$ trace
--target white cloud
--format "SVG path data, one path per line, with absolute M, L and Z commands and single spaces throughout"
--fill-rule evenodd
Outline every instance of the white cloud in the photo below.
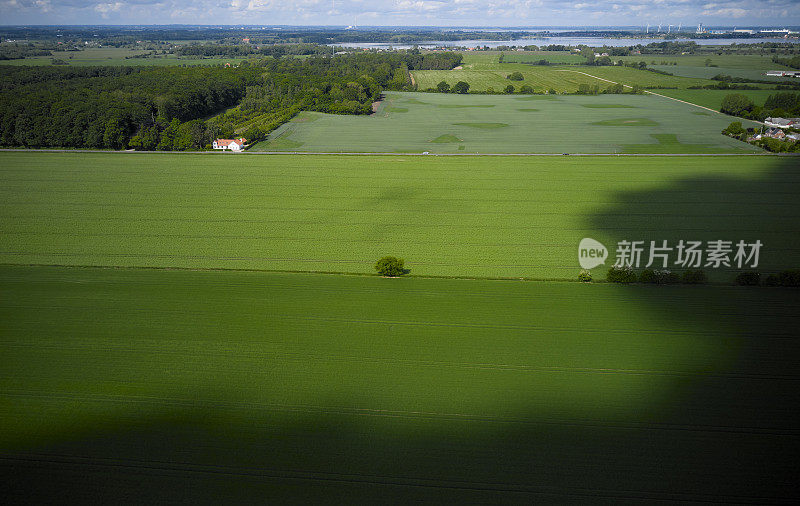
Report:
M 162 24 L 167 21 L 188 24 L 217 24 L 222 23 L 348 25 L 358 16 L 377 24 L 465 26 L 586 25 L 638 25 L 658 21 L 689 24 L 701 22 L 707 25 L 740 23 L 743 18 L 756 25 L 787 25 L 800 24 L 800 0 L 598 0 L 592 3 L 582 0 L 572 4 L 558 0 L 203 0 L 135 0 L 123 2 L 112 0 L 0 0 L 3 7 L 5 24 L 91 24 L 98 21 L 120 24 Z

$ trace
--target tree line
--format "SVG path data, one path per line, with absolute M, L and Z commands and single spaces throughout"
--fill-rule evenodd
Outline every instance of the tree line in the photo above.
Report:
M 232 136 L 253 117 L 260 120 L 245 133 L 256 141 L 303 109 L 340 114 L 366 114 L 384 89 L 411 90 L 409 69 L 422 68 L 453 68 L 462 58 L 454 53 L 418 54 L 412 52 L 390 53 L 280 59 L 271 58 L 242 63 L 238 68 L 212 67 L 2 67 L 3 79 L 0 83 L 0 145 L 37 148 L 41 147 L 180 150 L 204 148 L 215 136 Z M 228 114 L 218 114 L 228 108 L 235 108 Z

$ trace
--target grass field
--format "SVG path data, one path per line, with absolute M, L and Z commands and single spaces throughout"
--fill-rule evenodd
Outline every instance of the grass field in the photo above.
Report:
M 412 275 L 576 279 L 578 242 L 585 237 L 599 239 L 613 251 L 618 240 L 743 240 L 764 242 L 759 268 L 763 273 L 800 266 L 800 213 L 797 203 L 800 186 L 797 158 L 768 156 L 740 157 L 475 157 L 170 154 L 6 153 L 0 153 L 0 263 L 246 269 L 372 273 L 375 260 L 388 254 L 404 257 Z M 717 281 L 730 282 L 736 270 L 724 268 L 709 274 Z M 597 267 L 595 275 L 603 279 L 606 267 Z
M 201 59 L 181 58 L 174 55 L 159 55 L 159 57 L 139 58 L 130 58 L 134 56 L 149 53 L 150 51 L 121 48 L 88 48 L 80 51 L 53 52 L 52 56 L 33 57 L 22 59 L 1 61 L 0 65 L 52 65 L 52 59 L 58 59 L 66 61 L 70 65 L 83 66 L 169 66 L 184 65 L 188 66 L 197 65 L 223 65 L 227 63 L 235 64 L 247 58 L 213 58 Z
M 5 502 L 129 503 L 376 502 L 649 503 L 656 501 L 789 502 L 793 494 L 798 434 L 796 426 L 798 340 L 795 330 L 798 291 L 726 287 L 632 287 L 502 281 L 399 279 L 287 274 L 16 267 L 0 266 L 0 399 L 0 468 Z
M 769 54 L 761 55 L 756 54 L 742 55 L 722 54 L 724 55 L 683 55 L 669 56 L 643 55 L 620 57 L 613 58 L 628 61 L 645 61 L 650 67 L 668 72 L 679 76 L 708 79 L 716 75 L 721 74 L 757 80 L 765 80 L 779 82 L 793 82 L 789 78 L 771 77 L 764 75 L 767 70 L 788 70 L 789 67 L 772 62 L 773 55 Z M 710 60 L 711 66 L 706 66 L 706 60 Z
M 664 75 L 628 67 L 553 66 L 542 66 L 508 63 L 504 63 L 484 69 L 464 67 L 460 70 L 425 70 L 412 72 L 417 89 L 422 90 L 433 88 L 441 81 L 446 81 L 452 86 L 459 81 L 469 82 L 471 91 L 487 91 L 490 87 L 499 92 L 503 90 L 507 85 L 512 84 L 518 89 L 524 85 L 528 85 L 538 92 L 543 92 L 552 89 L 560 93 L 576 93 L 580 84 L 599 85 L 602 90 L 611 85 L 601 79 L 605 79 L 632 86 L 637 85 L 645 88 L 658 86 L 684 88 L 697 85 L 715 84 L 715 81 Z M 508 75 L 518 70 L 524 77 L 524 81 L 512 81 L 507 79 Z
M 675 98 L 716 110 L 720 110 L 722 101 L 728 94 L 741 94 L 746 96 L 759 106 L 763 106 L 767 98 L 772 95 L 782 92 L 778 90 L 654 90 L 655 93 Z M 740 118 L 726 117 L 732 121 L 741 119 Z
M 511 51 L 503 53 L 503 63 L 536 63 L 543 59 L 553 64 L 557 64 L 561 63 L 568 64 L 576 64 L 585 63 L 586 59 L 580 55 L 567 51 Z M 469 66 L 469 58 L 465 58 L 465 63 Z
M 753 152 L 760 149 L 724 136 L 720 132 L 733 120 L 729 117 L 659 97 L 625 95 L 579 96 L 528 95 L 501 96 L 390 92 L 376 115 L 368 116 L 351 116 L 304 113 L 275 130 L 267 141 L 254 146 L 253 151 L 365 152 L 498 153 L 698 153 Z

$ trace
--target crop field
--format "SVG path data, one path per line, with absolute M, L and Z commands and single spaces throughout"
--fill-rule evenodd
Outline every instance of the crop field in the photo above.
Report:
M 52 65 L 52 59 L 65 60 L 69 65 L 82 66 L 170 66 L 183 65 L 187 66 L 200 65 L 223 65 L 227 63 L 235 64 L 247 58 L 214 58 L 196 59 L 171 55 L 161 55 L 157 57 L 139 58 L 131 58 L 135 56 L 150 53 L 150 51 L 119 48 L 88 48 L 80 51 L 73 51 L 53 52 L 52 56 L 40 56 L 21 59 L 1 61 L 0 65 Z
M 503 63 L 535 63 L 541 60 L 546 60 L 553 64 L 576 64 L 585 63 L 586 59 L 580 55 L 566 51 L 511 51 L 503 53 Z
M 637 85 L 644 88 L 651 87 L 669 87 L 684 88 L 717 83 L 710 80 L 665 75 L 629 67 L 608 66 L 604 67 L 570 65 L 566 66 L 543 66 L 512 63 L 477 62 L 472 64 L 465 63 L 461 69 L 447 70 L 427 70 L 411 71 L 418 90 L 425 90 L 436 87 L 439 82 L 444 81 L 452 86 L 459 81 L 469 82 L 471 91 L 487 91 L 490 87 L 499 93 L 510 83 L 518 89 L 524 85 L 531 86 L 536 92 L 544 92 L 552 89 L 559 93 L 576 93 L 580 84 L 597 85 L 603 90 L 612 84 L 603 79 L 631 86 Z M 511 81 L 506 77 L 517 70 L 524 76 L 524 81 Z
M 741 94 L 749 98 L 757 105 L 763 106 L 766 100 L 770 95 L 774 95 L 782 92 L 778 90 L 702 90 L 669 89 L 665 90 L 653 90 L 653 92 L 706 107 L 719 111 L 723 99 L 730 94 Z M 738 121 L 742 118 L 726 117 L 732 121 Z
M 472 95 L 389 92 L 377 113 L 370 116 L 345 116 L 306 112 L 275 130 L 267 141 L 257 144 L 253 151 L 360 152 L 508 153 L 711 153 L 753 152 L 760 149 L 725 136 L 719 133 L 733 121 L 730 117 L 660 97 L 641 95 L 564 96 L 556 95 Z M 748 127 L 757 124 L 745 121 Z
M 4 478 L 3 497 L 10 502 L 112 502 L 252 502 L 260 500 L 318 502 L 457 500 L 473 502 L 649 502 L 664 500 L 773 503 L 793 496 L 798 434 L 795 415 L 800 349 L 794 326 L 800 294 L 795 291 L 725 287 L 659 287 L 416 279 L 285 274 L 1 266 L 0 271 L 0 347 L 4 371 L 0 377 L 0 472 Z
M 119 266 L 373 273 L 374 262 L 384 254 L 404 257 L 411 276 L 499 277 L 574 280 L 578 272 L 577 245 L 584 236 L 600 240 L 613 252 L 619 240 L 663 241 L 694 240 L 763 241 L 759 270 L 765 273 L 800 266 L 800 175 L 796 158 L 769 156 L 613 157 L 521 157 L 331 156 L 309 155 L 17 153 L 0 152 L 0 263 L 87 266 Z M 738 269 L 733 265 L 708 272 L 713 280 L 730 283 Z M 596 278 L 604 279 L 606 266 L 596 268 Z
M 719 74 L 727 75 L 755 80 L 763 80 L 779 82 L 792 82 L 790 78 L 772 77 L 764 75 L 767 70 L 789 70 L 789 67 L 771 62 L 774 55 L 768 54 L 763 55 L 753 54 L 744 55 L 724 54 L 722 55 L 681 55 L 671 56 L 645 55 L 614 57 L 626 61 L 645 61 L 650 67 L 668 72 L 678 76 L 708 79 Z M 705 64 L 709 59 L 709 65 Z

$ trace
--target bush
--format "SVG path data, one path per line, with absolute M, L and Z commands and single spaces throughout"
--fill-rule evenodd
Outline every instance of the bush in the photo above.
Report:
M 587 283 L 592 281 L 592 275 L 590 271 L 588 270 L 581 270 L 581 271 L 578 276 L 578 281 Z
M 646 269 L 639 275 L 639 282 L 643 283 L 660 284 L 669 284 L 678 282 L 679 278 L 677 274 L 667 270 L 660 270 Z
M 507 85 L 504 91 L 507 94 L 513 94 L 515 90 L 514 86 L 512 85 Z
M 637 281 L 637 277 L 635 273 L 630 267 L 612 267 L 608 270 L 607 277 L 607 281 L 615 283 L 633 283 Z
M 742 123 L 738 121 L 732 123 L 721 132 L 725 135 L 732 136 L 739 136 L 747 131 L 742 127 Z
M 639 282 L 644 283 L 657 283 L 657 279 L 654 270 L 650 269 L 644 269 L 639 276 Z
M 800 286 L 800 270 L 784 270 L 778 274 L 778 277 L 780 286 L 789 287 L 796 287 Z
M 520 93 L 525 94 L 530 94 L 534 93 L 534 89 L 529 85 L 522 85 L 520 89 Z
M 687 284 L 703 284 L 707 282 L 707 276 L 704 271 L 700 269 L 696 270 L 691 270 L 691 269 L 684 272 L 682 276 L 682 283 Z
M 437 84 L 437 91 L 441 93 L 449 93 L 450 91 L 450 85 L 445 81 L 441 81 L 441 82 Z
M 524 80 L 524 76 L 519 71 L 515 71 L 507 76 L 507 79 L 516 81 L 520 81 Z
M 393 256 L 385 256 L 379 260 L 375 265 L 375 268 L 381 276 L 394 277 L 405 274 L 404 264 L 404 260 Z
M 466 82 L 462 81 L 458 81 L 452 88 L 452 92 L 454 93 L 463 94 L 467 94 L 469 91 L 470 85 Z
M 760 283 L 760 274 L 756 271 L 747 271 L 741 273 L 736 276 L 735 281 L 736 284 L 742 286 L 758 286 Z

